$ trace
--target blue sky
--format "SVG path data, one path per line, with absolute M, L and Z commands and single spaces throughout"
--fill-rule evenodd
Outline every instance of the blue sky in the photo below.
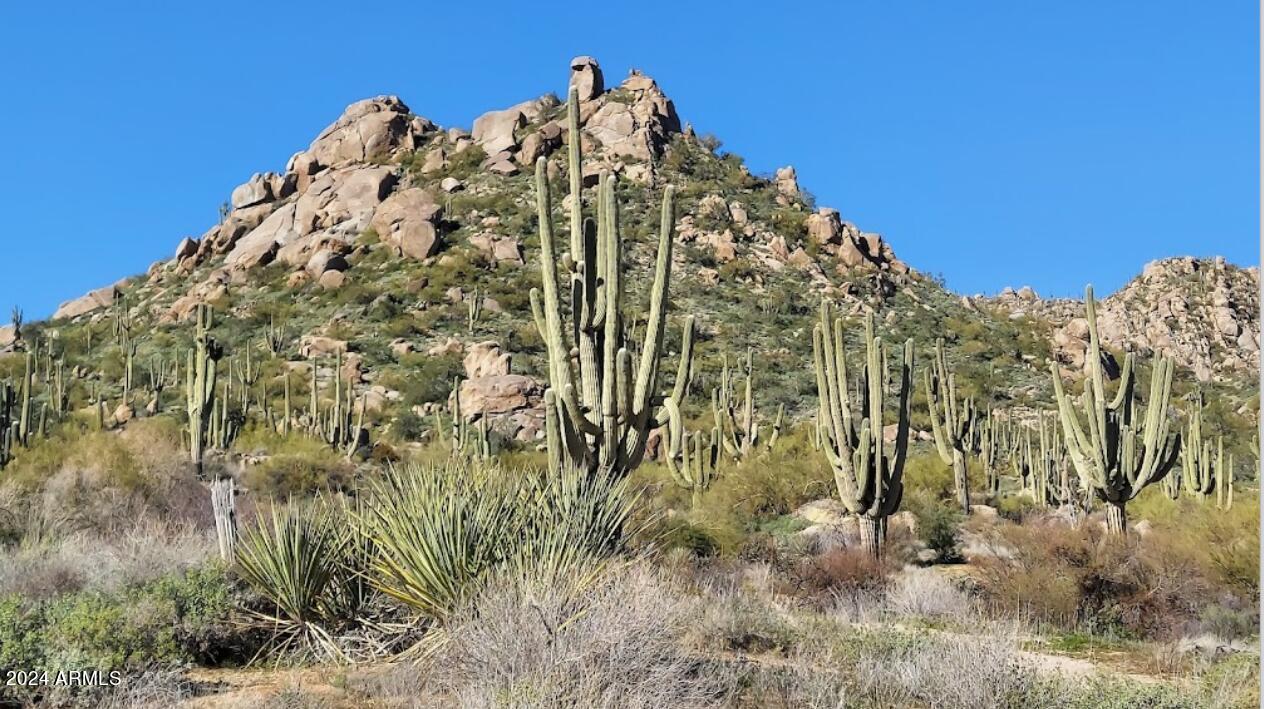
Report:
M 1102 293 L 1118 288 L 1154 257 L 1221 254 L 1242 265 L 1259 263 L 1259 13 L 1255 2 L 1072 2 L 695 3 L 619 2 L 561 5 L 530 3 L 191 3 L 13 2 L 0 11 L 0 59 L 6 67 L 0 125 L 3 137 L 0 307 L 21 303 L 31 318 L 49 315 L 57 303 L 169 257 L 180 237 L 204 232 L 233 187 L 257 171 L 279 170 L 351 101 L 382 93 L 399 94 L 414 111 L 444 125 L 468 126 L 477 114 L 564 87 L 571 55 L 593 54 L 613 84 L 635 66 L 657 79 L 687 122 L 718 137 L 760 174 L 793 163 L 803 186 L 863 229 L 884 233 L 900 257 L 967 294 L 1029 284 L 1045 295 L 1072 295 L 1092 281 Z

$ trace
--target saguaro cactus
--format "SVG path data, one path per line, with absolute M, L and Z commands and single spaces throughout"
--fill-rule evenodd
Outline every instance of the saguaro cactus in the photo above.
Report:
M 13 420 L 13 414 L 16 403 L 15 391 L 10 383 L 6 382 L 0 383 L 0 470 L 3 470 L 11 458 L 13 445 L 16 438 L 16 430 L 17 422 Z
M 677 411 L 676 415 L 670 416 L 668 449 L 666 457 L 669 469 L 676 484 L 690 492 L 691 496 L 691 505 L 696 507 L 703 492 L 707 490 L 718 473 L 722 448 L 720 431 L 718 426 L 711 429 L 709 441 L 704 441 L 704 434 L 701 430 L 690 434 L 684 430 L 683 422 Z M 669 406 L 676 406 L 669 399 Z
M 957 395 L 955 376 L 947 367 L 942 337 L 936 343 L 932 367 L 924 370 L 924 385 L 936 448 L 943 462 L 952 466 L 958 502 L 966 515 L 970 514 L 970 495 L 966 456 L 972 436 L 972 429 L 976 422 L 976 413 L 971 399 L 959 400 Z
M 880 555 L 887 517 L 898 510 L 903 491 L 902 477 L 907 451 L 914 356 L 912 339 L 905 341 L 894 416 L 897 426 L 895 439 L 889 449 L 884 439 L 884 422 L 887 414 L 884 393 L 886 348 L 881 339 L 874 336 L 872 315 L 867 315 L 864 322 L 866 349 L 865 363 L 860 372 L 858 401 L 853 402 L 849 390 L 844 348 L 844 324 L 841 318 L 833 319 L 826 301 L 821 307 L 820 321 L 813 330 L 813 344 L 818 396 L 818 419 L 824 452 L 833 470 L 840 498 L 847 510 L 858 518 L 862 546 L 875 556 Z
M 1001 492 L 1001 457 L 1006 445 L 1005 430 L 1003 423 L 995 414 L 995 410 L 989 410 L 986 418 L 980 425 L 978 449 L 978 457 L 985 474 L 988 494 L 994 498 L 999 497 Z
M 1202 434 L 1202 401 L 1201 396 L 1193 403 L 1185 431 L 1181 455 L 1180 478 L 1187 493 L 1201 501 L 1206 501 L 1214 491 L 1218 508 L 1227 509 L 1232 506 L 1232 456 L 1226 461 L 1222 437 L 1216 437 L 1214 456 L 1210 439 L 1205 440 Z
M 1169 411 L 1173 370 L 1172 361 L 1161 356 L 1156 362 L 1144 411 L 1136 396 L 1132 353 L 1126 355 L 1117 392 L 1113 398 L 1107 398 L 1096 319 L 1096 307 L 1092 287 L 1088 285 L 1085 296 L 1090 342 L 1085 357 L 1086 373 L 1083 396 L 1084 420 L 1076 413 L 1072 399 L 1064 390 L 1057 361 L 1050 363 L 1054 389 L 1069 455 L 1082 481 L 1106 504 L 1108 528 L 1114 534 L 1126 534 L 1126 504 L 1146 486 L 1160 481 L 1172 468 L 1180 456 L 1181 438 L 1179 432 L 1169 435 Z
M 31 412 L 32 391 L 34 380 L 35 356 L 33 352 L 27 351 L 25 359 L 25 367 L 21 392 L 21 398 L 19 419 L 17 427 L 18 433 L 17 437 L 20 444 L 24 447 L 29 446 L 32 425 Z
M 555 244 L 546 158 L 537 160 L 535 182 L 541 249 L 542 289 L 530 291 L 534 319 L 546 346 L 555 420 L 559 454 L 549 456 L 559 464 L 622 477 L 641 463 L 650 431 L 666 423 L 671 409 L 655 395 L 664 348 L 674 224 L 674 189 L 669 185 L 664 192 L 653 282 L 649 289 L 650 301 L 639 365 L 634 375 L 624 319 L 623 254 L 614 176 L 603 176 L 599 183 L 596 223 L 583 217 L 581 150 L 577 94 L 573 88 L 568 97 L 571 253 L 560 257 Z M 686 396 L 692 355 L 693 323 L 686 319 L 676 380 L 668 398 L 679 405 Z M 570 273 L 571 324 L 564 324 L 561 287 L 558 282 L 559 266 Z M 572 351 L 578 354 L 578 374 L 572 359 Z
M 761 430 L 756 418 L 753 389 L 753 353 L 748 349 L 745 361 L 745 373 L 741 413 L 733 400 L 733 384 L 727 356 L 724 357 L 720 385 L 712 390 L 712 408 L 715 425 L 719 431 L 719 437 L 724 451 L 733 458 L 740 459 L 747 457 L 761 440 Z M 772 424 L 772 431 L 765 444 L 770 450 L 775 445 L 780 435 L 784 413 L 784 406 L 779 406 L 776 417 Z
M 196 311 L 196 324 L 194 348 L 188 351 L 186 371 L 186 411 L 188 419 L 189 446 L 191 459 L 199 476 L 202 472 L 203 452 L 207 439 L 207 434 L 216 406 L 216 386 L 218 362 L 223 354 L 222 347 L 211 337 L 212 311 L 207 304 L 198 304 Z

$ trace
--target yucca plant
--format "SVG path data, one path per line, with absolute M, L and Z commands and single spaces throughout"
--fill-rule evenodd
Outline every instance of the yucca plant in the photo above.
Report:
M 358 517 L 360 531 L 376 545 L 377 554 L 372 565 L 372 581 L 381 592 L 441 625 L 496 571 L 529 568 L 535 575 L 560 579 L 565 573 L 590 578 L 620 549 L 635 498 L 628 494 L 626 483 L 609 476 L 590 476 L 581 471 L 546 474 L 505 470 L 493 464 L 459 459 L 426 466 L 414 465 L 391 469 L 372 483 L 364 511 Z
M 255 623 L 273 630 L 272 640 L 259 651 L 272 653 L 278 658 L 293 654 L 303 658 L 344 660 L 345 656 L 331 631 L 347 618 L 343 602 L 338 599 L 339 583 L 349 575 L 345 563 L 345 551 L 352 540 L 348 524 L 328 503 L 319 500 L 311 503 L 276 504 L 242 535 L 235 550 L 237 573 L 272 605 L 271 611 L 248 610 L 248 615 Z

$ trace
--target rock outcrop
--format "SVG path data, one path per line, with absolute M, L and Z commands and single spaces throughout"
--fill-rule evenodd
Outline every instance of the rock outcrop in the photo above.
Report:
M 1198 379 L 1206 382 L 1220 376 L 1256 371 L 1260 368 L 1259 268 L 1242 269 L 1226 262 L 1223 258 L 1203 259 L 1184 257 L 1155 261 L 1146 265 L 1141 275 L 1098 303 L 1098 329 L 1105 346 L 1146 356 L 1158 353 L 1172 357 L 1176 363 L 1193 371 Z M 1054 322 L 1053 343 L 1056 356 L 1071 368 L 1081 367 L 1087 346 L 1088 330 L 1081 301 L 1072 299 L 1041 299 L 1030 287 L 1018 290 L 1007 289 L 990 301 L 1008 312 L 1043 318 Z
M 119 292 L 117 286 L 112 285 L 94 290 L 80 297 L 62 303 L 52 316 L 53 320 L 74 318 L 112 305 Z

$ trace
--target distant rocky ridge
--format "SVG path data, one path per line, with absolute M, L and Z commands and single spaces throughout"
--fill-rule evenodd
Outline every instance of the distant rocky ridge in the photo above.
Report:
M 1205 259 L 1182 257 L 1154 261 L 1145 266 L 1142 274 L 1098 304 L 1099 332 L 1107 346 L 1146 355 L 1157 352 L 1173 357 L 1176 362 L 1190 369 L 1200 381 L 1258 371 L 1260 367 L 1260 268 L 1238 268 L 1221 258 Z M 1081 301 L 1072 299 L 1041 299 L 1031 288 L 1007 289 L 993 299 L 980 299 L 1014 314 L 1023 313 L 1045 318 L 1056 326 L 1052 336 L 1059 359 L 1076 368 L 1082 364 L 1089 333 Z

